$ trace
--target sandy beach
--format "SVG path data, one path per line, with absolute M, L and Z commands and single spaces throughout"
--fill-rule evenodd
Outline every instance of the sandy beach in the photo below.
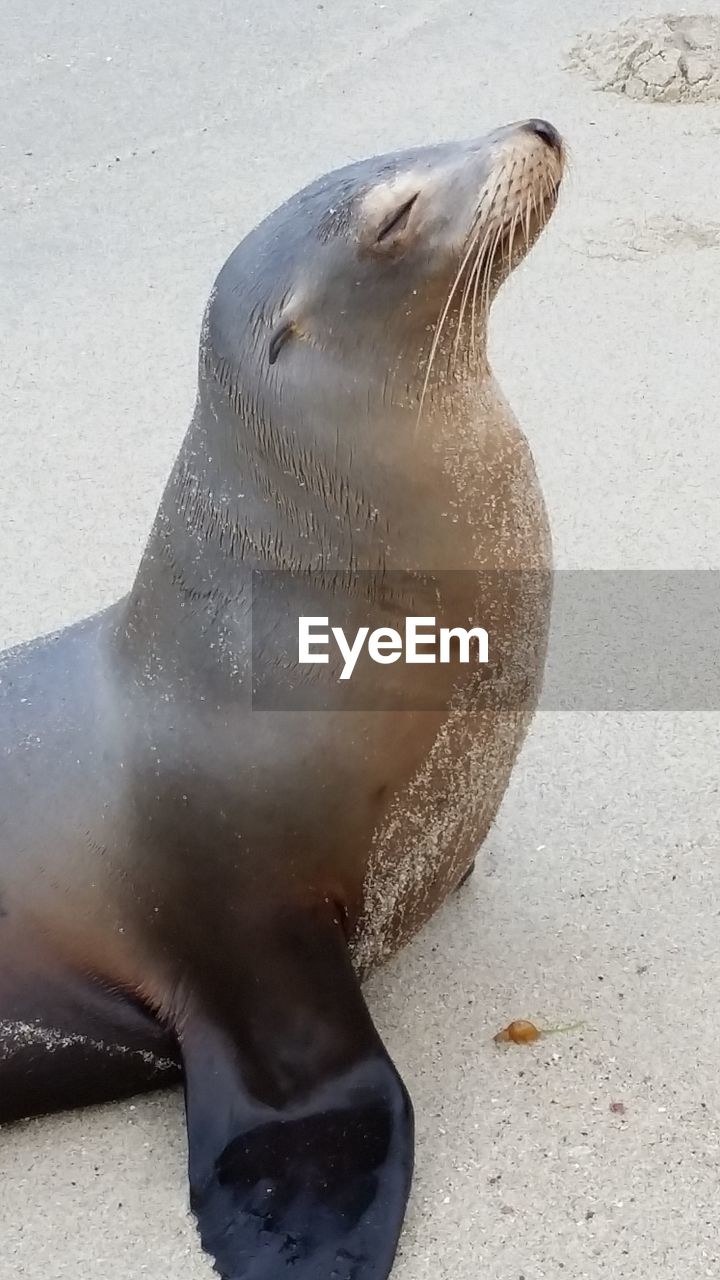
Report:
M 26 3 L 5 0 L 2 42 L 0 172 L 0 646 L 69 624 L 128 590 L 164 483 L 192 411 L 200 320 L 212 280 L 229 251 L 263 214 L 315 175 L 364 154 L 484 131 L 527 116 L 547 116 L 567 138 L 572 162 L 556 217 L 494 307 L 491 348 L 493 367 L 532 444 L 549 507 L 558 567 L 578 569 L 709 569 L 720 559 L 720 357 L 720 102 L 662 104 L 601 90 L 568 56 L 585 34 L 658 12 L 647 0 L 561 0 L 543 6 L 532 0 L 277 0 L 113 6 L 50 0 L 29 21 Z M 414 1098 L 418 1129 L 416 1181 L 393 1280 L 669 1280 L 720 1275 L 717 1215 L 720 1178 L 720 870 L 719 719 L 713 711 L 632 713 L 545 710 L 538 716 L 473 879 L 367 988 L 372 1012 Z M 0 1280 L 210 1280 L 188 1213 L 182 1099 L 175 1093 L 0 1130 Z M 492 1036 L 515 1017 L 560 1030 L 529 1046 L 496 1047 Z

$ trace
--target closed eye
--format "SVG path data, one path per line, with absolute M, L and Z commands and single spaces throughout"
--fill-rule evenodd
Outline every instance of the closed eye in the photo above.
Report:
M 407 226 L 412 209 L 418 198 L 417 192 L 391 214 L 381 225 L 376 237 L 377 243 L 381 244 L 395 234 L 402 233 Z

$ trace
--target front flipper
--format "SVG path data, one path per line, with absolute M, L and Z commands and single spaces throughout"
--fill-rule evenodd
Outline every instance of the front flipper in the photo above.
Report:
M 235 956 L 208 940 L 219 961 L 191 1002 L 181 1039 L 185 1067 L 191 1201 L 203 1243 L 224 1280 L 384 1280 L 392 1266 L 410 1187 L 413 1162 L 413 1122 L 411 1102 L 368 1014 L 340 926 L 330 905 L 325 905 L 247 929 Z

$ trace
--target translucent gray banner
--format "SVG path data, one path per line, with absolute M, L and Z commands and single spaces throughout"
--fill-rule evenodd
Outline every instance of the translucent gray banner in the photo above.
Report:
M 513 710 L 535 699 L 542 671 L 549 617 L 549 638 L 540 705 L 545 710 L 663 711 L 720 710 L 720 571 L 571 571 L 554 573 L 447 571 L 439 572 L 312 572 L 257 571 L 253 575 L 252 638 L 253 706 L 259 709 L 295 710 Z

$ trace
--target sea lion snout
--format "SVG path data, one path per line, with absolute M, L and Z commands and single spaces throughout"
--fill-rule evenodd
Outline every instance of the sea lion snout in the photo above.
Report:
M 562 137 L 557 129 L 549 122 L 540 118 L 533 118 L 526 122 L 525 128 L 540 138 L 553 150 L 562 156 L 564 150 Z

